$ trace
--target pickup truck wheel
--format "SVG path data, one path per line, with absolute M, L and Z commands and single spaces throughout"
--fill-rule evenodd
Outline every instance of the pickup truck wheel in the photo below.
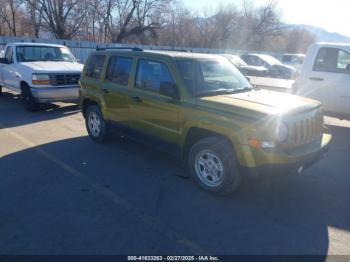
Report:
M 237 161 L 231 145 L 225 139 L 214 137 L 210 137 L 208 138 L 202 139 L 193 145 L 189 153 L 188 159 L 192 177 L 202 189 L 212 193 L 216 193 L 224 195 L 228 194 L 236 190 L 240 184 L 241 179 L 241 175 L 239 171 L 239 165 Z
M 89 135 L 92 140 L 99 143 L 105 142 L 108 137 L 107 123 L 106 123 L 102 114 L 99 107 L 96 105 L 91 105 L 87 108 L 85 121 L 86 123 L 86 127 Z
M 35 111 L 39 109 L 39 105 L 35 100 L 35 99 L 32 94 L 30 90 L 30 87 L 26 85 L 25 84 L 22 88 L 22 91 L 21 96 L 24 106 L 27 111 Z

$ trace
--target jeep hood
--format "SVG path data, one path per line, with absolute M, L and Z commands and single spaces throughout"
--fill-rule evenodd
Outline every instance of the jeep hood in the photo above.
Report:
M 234 94 L 229 94 L 198 98 L 200 104 L 205 105 L 214 109 L 229 111 L 237 114 L 240 110 L 246 110 L 269 115 L 289 113 L 294 113 L 311 110 L 320 106 L 320 102 L 310 99 L 298 96 L 265 90 L 252 90 L 252 91 Z
M 55 72 L 70 72 L 72 71 L 77 72 L 81 72 L 83 68 L 83 65 L 78 63 L 50 61 L 37 61 L 33 62 L 21 62 L 21 65 L 27 68 L 36 72 L 42 72 L 46 73 Z

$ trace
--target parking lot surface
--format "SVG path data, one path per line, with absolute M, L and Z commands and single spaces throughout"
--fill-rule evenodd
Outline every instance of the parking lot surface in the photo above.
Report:
M 5 92 L 0 98 L 0 254 L 206 254 L 220 255 L 229 254 L 350 254 L 350 125 L 349 121 L 325 118 L 334 137 L 329 156 L 300 174 L 257 177 L 246 177 L 242 186 L 236 193 L 227 197 L 217 197 L 202 191 L 190 180 L 181 177 L 183 170 L 179 161 L 163 153 L 123 138 L 115 137 L 109 144 L 97 144 L 91 141 L 87 135 L 83 118 L 77 106 L 73 104 L 48 105 L 38 112 L 25 112 L 17 95 Z

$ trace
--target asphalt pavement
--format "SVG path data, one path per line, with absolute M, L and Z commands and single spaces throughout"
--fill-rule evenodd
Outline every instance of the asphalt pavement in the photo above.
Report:
M 0 98 L 0 254 L 122 254 L 126 255 L 145 254 L 210 254 L 214 255 L 235 254 L 317 254 L 323 256 L 333 254 L 350 255 L 350 121 L 327 117 L 326 121 L 334 137 L 328 157 L 300 174 L 267 175 L 263 177 L 245 177 L 243 185 L 235 194 L 225 197 L 214 196 L 199 189 L 191 180 L 181 177 L 183 170 L 179 161 L 163 153 L 121 137 L 114 137 L 109 144 L 96 144 L 89 139 L 81 113 L 76 105 L 60 103 L 46 106 L 38 112 L 25 112 L 17 95 L 5 92 Z

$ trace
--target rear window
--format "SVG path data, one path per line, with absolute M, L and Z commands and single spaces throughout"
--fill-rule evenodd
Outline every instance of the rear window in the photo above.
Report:
M 102 76 L 101 75 L 103 68 L 105 57 L 105 55 L 91 55 L 86 64 L 85 75 L 85 76 L 98 79 Z
M 314 66 L 313 70 L 322 72 L 341 73 L 350 74 L 350 53 L 347 52 L 343 50 L 337 48 L 333 48 L 323 47 L 318 52 Z

